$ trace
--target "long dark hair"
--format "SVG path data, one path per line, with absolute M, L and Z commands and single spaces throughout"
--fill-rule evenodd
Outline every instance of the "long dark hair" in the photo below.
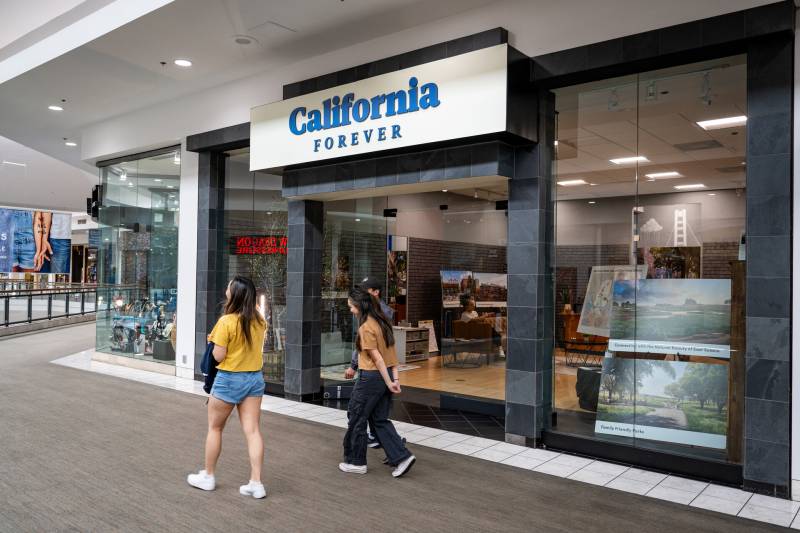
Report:
M 235 314 L 239 316 L 239 320 L 243 335 L 248 346 L 252 344 L 251 333 L 251 325 L 254 321 L 260 324 L 265 322 L 256 307 L 256 291 L 254 283 L 249 278 L 237 275 L 229 283 L 230 297 L 225 304 L 223 313 L 228 314 Z
M 359 311 L 359 326 L 363 325 L 370 316 L 377 321 L 380 327 L 387 347 L 395 345 L 395 342 L 392 327 L 380 308 L 379 302 L 364 288 L 358 286 L 349 291 L 349 298 Z M 356 338 L 356 347 L 360 352 L 361 348 L 360 335 Z

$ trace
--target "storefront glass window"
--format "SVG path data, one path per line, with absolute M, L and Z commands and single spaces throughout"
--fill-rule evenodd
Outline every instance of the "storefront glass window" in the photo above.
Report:
M 171 364 L 175 363 L 178 222 L 179 216 L 180 150 L 172 150 L 145 158 L 117 163 L 100 168 L 100 178 L 103 189 L 102 206 L 99 211 L 98 283 L 103 287 L 98 290 L 98 301 L 96 345 L 98 351 Z
M 557 414 L 554 430 L 654 450 L 737 463 L 741 461 L 744 374 L 746 79 L 745 57 L 738 56 L 556 90 L 557 140 L 556 268 L 554 275 L 556 310 L 553 399 Z
M 256 287 L 258 304 L 267 322 L 267 329 L 263 349 L 263 371 L 265 379 L 268 383 L 282 384 L 284 379 L 287 249 L 287 203 L 281 196 L 281 177 L 260 172 L 249 172 L 249 149 L 230 152 L 226 162 L 224 203 L 224 232 L 227 249 L 222 258 L 226 281 L 236 275 L 242 275 L 252 279 Z M 224 301 L 224 294 L 220 294 L 220 301 Z
M 346 305 L 347 290 L 368 276 L 378 279 L 382 286 L 381 296 L 392 312 L 400 366 L 400 378 L 404 391 L 403 401 L 468 412 L 479 403 L 489 426 L 501 433 L 505 393 L 505 375 L 507 276 L 506 252 L 507 236 L 507 182 L 488 177 L 480 186 L 384 197 L 326 202 L 325 209 L 322 295 L 322 349 L 323 379 L 341 382 L 352 355 L 356 327 Z

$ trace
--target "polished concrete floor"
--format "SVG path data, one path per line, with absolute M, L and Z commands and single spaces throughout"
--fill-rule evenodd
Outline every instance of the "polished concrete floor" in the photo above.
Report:
M 205 404 L 201 397 L 47 363 L 54 358 L 93 346 L 94 326 L 89 324 L 0 340 L 0 429 L 0 531 L 347 531 L 725 531 L 769 531 L 773 526 L 702 510 L 420 446 L 412 447 L 420 460 L 408 476 L 396 481 L 380 463 L 381 453 L 370 451 L 370 471 L 366 476 L 344 475 L 335 469 L 341 453 L 342 429 L 266 412 L 262 422 L 267 444 L 266 482 L 271 492 L 266 500 L 257 501 L 239 496 L 237 488 L 248 477 L 245 449 L 235 416 L 226 430 L 216 492 L 204 493 L 185 485 L 185 474 L 200 465 L 205 427 Z

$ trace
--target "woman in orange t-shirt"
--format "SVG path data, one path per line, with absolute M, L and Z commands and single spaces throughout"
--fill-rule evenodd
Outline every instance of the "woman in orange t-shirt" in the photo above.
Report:
M 392 327 L 381 310 L 377 301 L 364 287 L 357 287 L 350 291 L 348 302 L 350 310 L 359 323 L 356 345 L 358 352 L 358 385 L 354 388 L 348 407 L 348 428 L 344 438 L 344 461 L 339 464 L 339 470 L 348 473 L 366 474 L 367 470 L 366 460 L 367 446 L 367 426 L 370 421 L 376 438 L 386 453 L 388 464 L 395 466 L 392 475 L 397 478 L 407 473 L 416 460 L 414 455 L 408 450 L 389 418 L 392 396 L 401 392 L 398 375 L 398 364 Z

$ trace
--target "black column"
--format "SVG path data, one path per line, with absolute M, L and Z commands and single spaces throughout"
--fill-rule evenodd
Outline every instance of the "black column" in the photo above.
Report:
M 539 438 L 542 429 L 546 428 L 552 407 L 553 292 L 551 269 L 554 259 L 554 203 L 552 185 L 552 168 L 555 118 L 554 111 L 554 94 L 544 91 L 539 97 L 539 143 L 532 147 L 522 147 L 515 150 L 514 173 L 509 183 L 508 240 L 507 256 L 508 272 L 508 343 L 506 373 L 506 432 L 508 441 L 524 444 L 530 439 Z
M 219 316 L 221 300 L 225 283 L 223 268 L 223 257 L 225 246 L 223 233 L 224 207 L 224 179 L 225 155 L 220 152 L 199 152 L 198 166 L 197 267 L 197 289 L 195 332 L 195 373 L 199 374 L 200 365 L 205 349 L 207 336 Z
M 793 78 L 794 46 L 793 35 L 787 33 L 751 42 L 748 48 L 747 117 L 747 247 L 746 356 L 744 466 L 745 485 L 757 491 L 788 497 L 790 484 L 791 426 L 791 360 L 792 178 Z
M 299 400 L 310 397 L 320 392 L 321 336 L 321 280 L 323 237 L 323 202 L 298 200 L 288 202 L 287 305 L 285 371 L 285 393 L 287 398 Z

